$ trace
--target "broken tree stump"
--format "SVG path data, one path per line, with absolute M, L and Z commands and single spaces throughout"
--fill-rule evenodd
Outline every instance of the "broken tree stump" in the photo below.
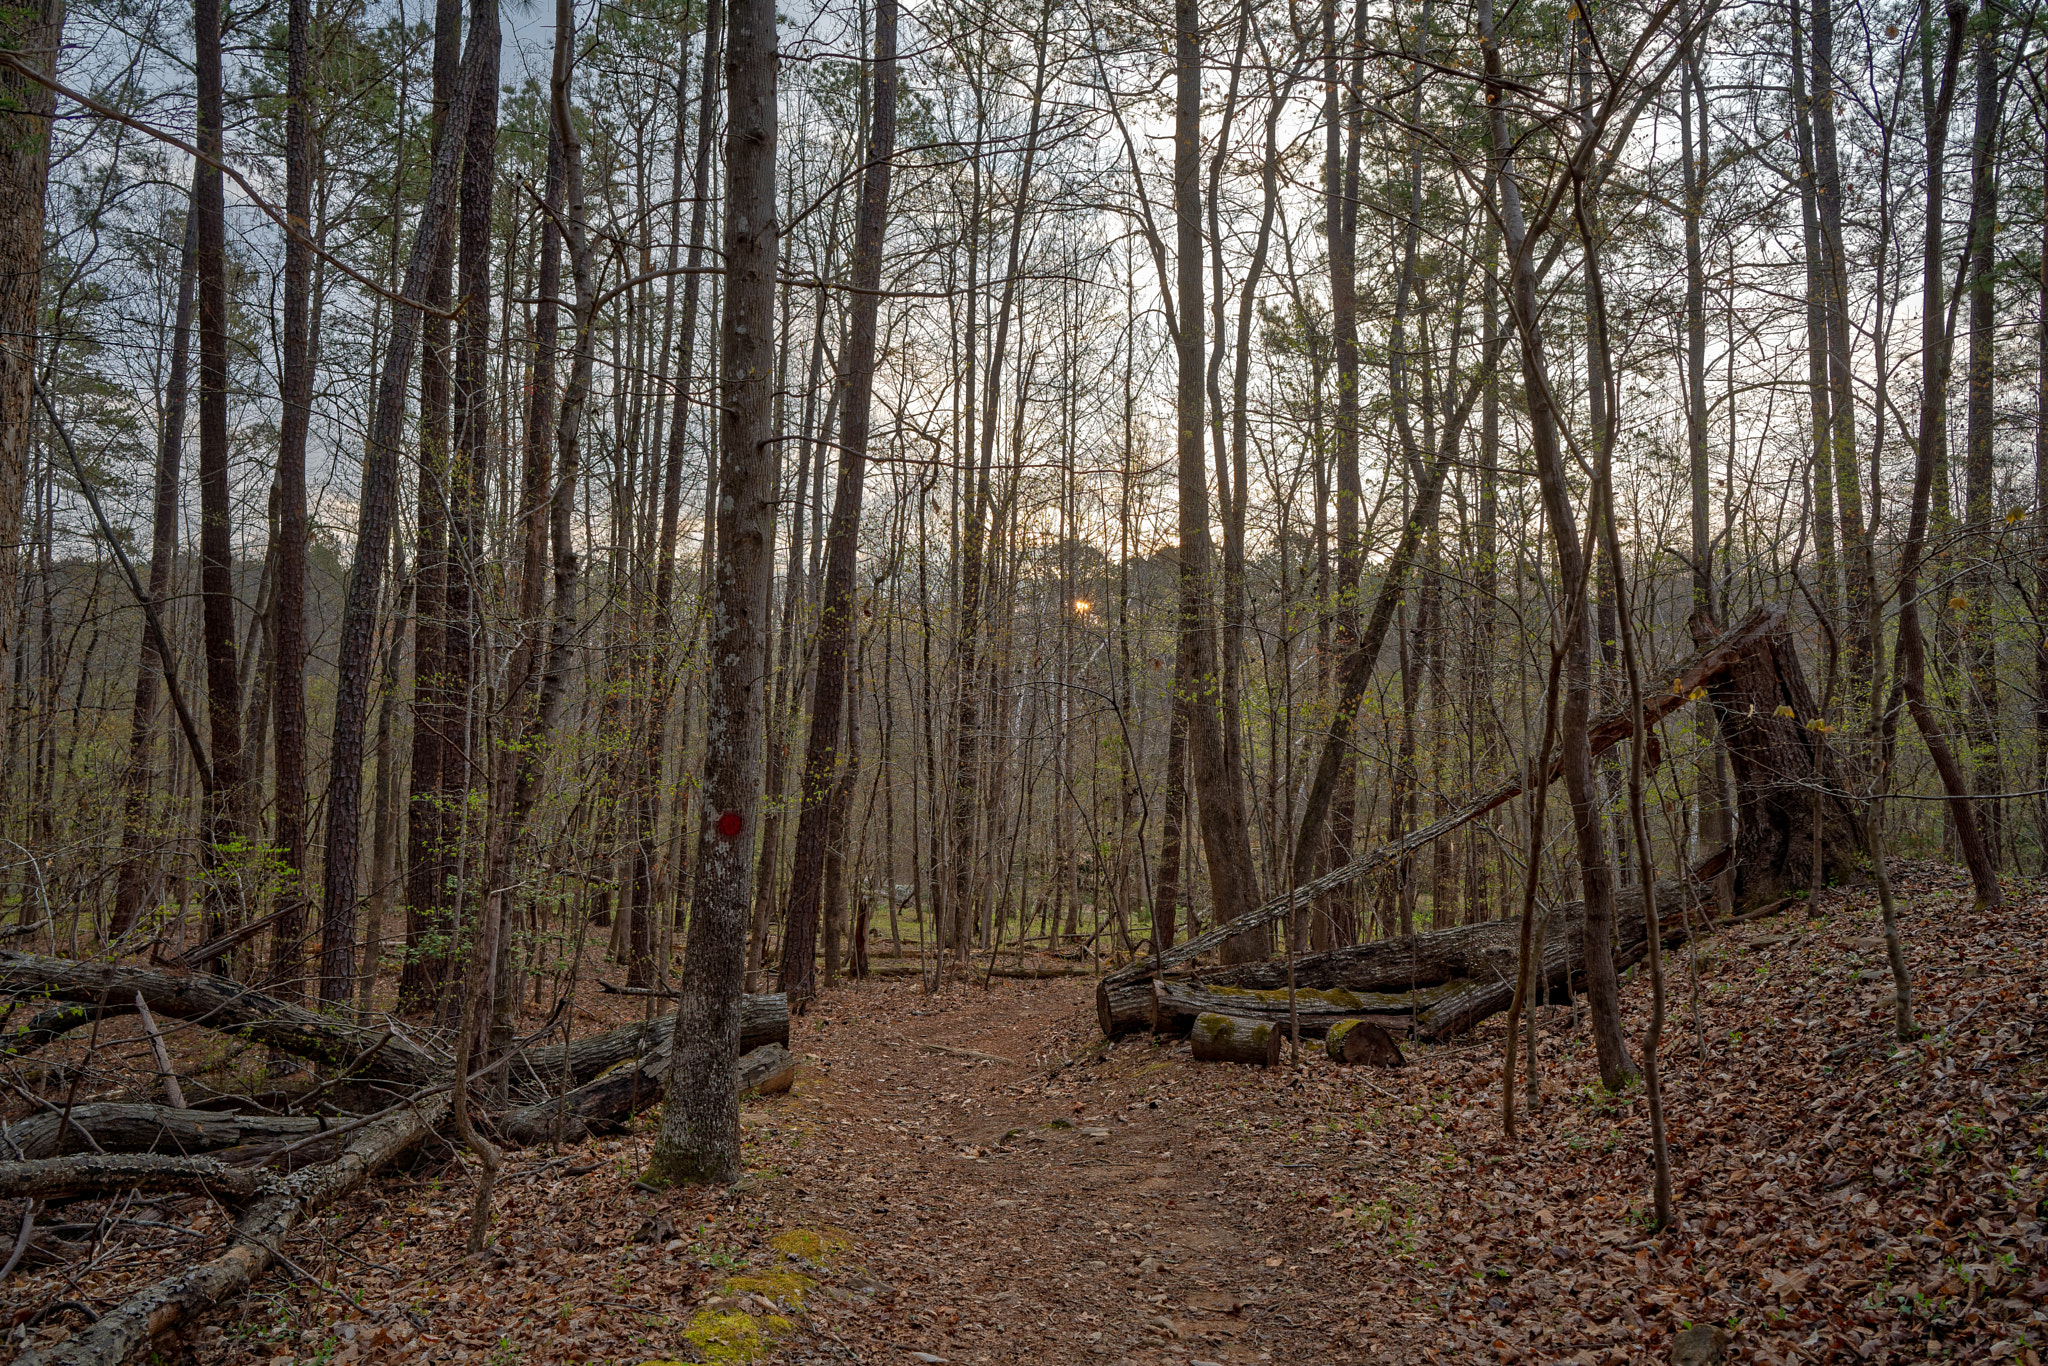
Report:
M 1228 1062 L 1270 1067 L 1278 1063 L 1282 1030 L 1270 1021 L 1211 1013 L 1200 1016 L 1195 1022 L 1191 1034 L 1192 1053 L 1195 1060 Z
M 1326 1054 L 1332 1060 L 1344 1065 L 1363 1065 L 1386 1068 L 1405 1067 L 1406 1061 L 1394 1039 L 1388 1031 L 1372 1021 L 1360 1019 L 1340 1021 L 1331 1027 L 1326 1038 Z

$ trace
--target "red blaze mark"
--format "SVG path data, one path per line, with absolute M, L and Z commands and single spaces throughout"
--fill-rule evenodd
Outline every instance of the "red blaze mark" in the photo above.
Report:
M 718 833 L 725 839 L 735 839 L 743 830 L 743 819 L 739 812 L 727 811 L 720 815 L 717 824 Z

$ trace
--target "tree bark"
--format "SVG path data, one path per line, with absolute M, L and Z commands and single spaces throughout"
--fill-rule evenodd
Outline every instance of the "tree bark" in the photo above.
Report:
M 330 755 L 322 913 L 323 940 L 353 942 L 357 892 L 364 737 L 374 657 L 376 619 L 393 518 L 407 383 L 421 319 L 414 309 L 396 307 L 379 374 L 365 456 L 354 559 L 345 596 L 337 657 L 335 713 Z M 436 150 L 406 269 L 402 298 L 423 299 L 452 213 L 462 135 L 475 105 L 487 55 L 472 44 L 448 110 L 441 147 Z
M 164 602 L 169 594 L 177 549 L 181 488 L 180 471 L 186 413 L 190 343 L 194 309 L 197 220 L 189 208 L 181 251 L 169 368 L 166 380 L 152 500 L 153 515 L 148 595 L 152 604 Z M 123 775 L 122 857 L 109 930 L 116 940 L 133 928 L 155 879 L 152 859 L 143 855 L 154 776 L 153 756 L 158 682 L 167 662 L 158 654 L 155 634 L 146 617 L 141 626 L 130 732 L 128 764 Z
M 775 511 L 771 381 L 774 367 L 773 308 L 779 229 L 776 217 L 777 21 L 773 0 L 733 0 L 726 59 L 728 184 L 725 235 L 726 289 L 721 326 L 721 459 L 711 602 L 704 802 L 687 956 L 691 966 L 679 1003 L 676 1026 L 686 1042 L 674 1052 L 662 1122 L 646 1176 L 651 1184 L 729 1183 L 741 1175 L 737 1097 L 724 1083 L 738 1060 L 739 1011 L 753 883 L 752 842 L 759 811 L 766 631 L 770 572 L 766 549 Z
M 829 819 L 838 792 L 839 740 L 848 687 L 856 601 L 856 567 L 876 355 L 882 255 L 886 232 L 895 131 L 897 85 L 895 0 L 877 0 L 871 119 L 850 264 L 854 297 L 846 360 L 836 488 L 829 529 L 813 688 L 812 720 L 801 781 L 799 819 L 785 919 L 779 985 L 801 1005 L 815 992 L 814 966 Z
M 449 434 L 449 319 L 444 315 L 453 289 L 452 211 L 438 228 L 424 296 L 419 383 L 419 464 L 414 565 L 413 727 L 407 810 L 407 951 L 399 987 L 400 1011 L 440 1013 L 445 1007 L 451 950 L 446 910 L 448 874 L 446 809 L 442 797 L 451 706 L 446 684 Z M 464 132 L 449 129 L 449 115 L 460 73 L 462 0 L 437 0 L 435 11 L 430 166 L 452 145 L 458 167 Z
M 55 108 L 54 92 L 12 70 L 0 70 L 0 343 L 0 671 L 5 671 L 13 645 L 22 510 L 26 504 L 41 296 L 41 277 L 51 121 Z M 65 15 L 63 0 L 35 0 L 0 16 L 0 46 L 39 74 L 54 77 Z
M 1588 967 L 1587 991 L 1602 1082 L 1611 1090 L 1622 1088 L 1635 1073 L 1621 1034 L 1617 982 L 1607 944 L 1612 926 L 1613 872 L 1589 741 L 1592 636 L 1587 565 L 1560 445 L 1558 421 L 1545 361 L 1535 274 L 1501 97 L 1502 60 L 1494 34 L 1491 0 L 1481 0 L 1479 26 L 1488 84 L 1489 125 L 1509 267 L 1509 304 L 1519 339 L 1532 450 L 1543 501 L 1555 542 L 1566 632 L 1565 689 L 1560 716 L 1560 761 L 1571 805 L 1587 912 Z
M 1191 1051 L 1194 1060 L 1228 1062 L 1270 1067 L 1278 1064 L 1283 1031 L 1280 1023 L 1212 1013 L 1200 1016 L 1194 1023 L 1191 1034 Z
M 1947 415 L 1946 398 L 1952 338 L 1945 322 L 1942 237 L 1943 175 L 1927 175 L 1921 316 L 1922 395 L 1909 526 L 1900 553 L 1898 599 L 1900 604 L 1898 634 L 1902 681 L 1908 706 L 1942 782 L 1952 826 L 1970 873 L 1979 909 L 2003 906 L 2003 895 L 1976 818 L 1968 782 L 1926 697 L 1926 647 L 1920 618 L 1918 574 L 1924 554 L 1937 470 L 1945 465 Z M 1947 37 L 1937 90 L 1929 61 L 1923 58 L 1923 99 L 1926 115 L 1926 157 L 1929 167 L 1941 168 L 1968 16 L 1966 0 L 1949 0 L 1945 7 Z
M 228 420 L 229 306 L 226 283 L 224 183 L 218 167 L 202 159 L 194 165 L 193 211 L 197 222 L 196 264 L 199 346 L 199 413 L 200 595 L 209 718 L 209 751 L 214 783 L 205 806 L 202 862 L 207 872 L 205 898 L 209 939 L 240 923 L 239 870 L 231 866 L 242 829 L 244 798 L 241 790 L 242 692 L 235 637 L 235 593 Z M 222 156 L 223 108 L 220 0 L 195 0 L 194 27 L 198 147 L 207 158 Z
M 1965 516 L 1969 527 L 1969 563 L 1962 581 L 1967 602 L 1964 652 L 1970 695 L 1964 709 L 1964 730 L 1974 763 L 1974 784 L 1979 792 L 1998 793 L 2006 785 L 1997 740 L 1999 706 L 1996 627 L 1992 613 L 1998 548 L 1994 480 L 1996 309 L 1994 268 L 1998 181 L 1996 168 L 2002 100 L 1999 88 L 1999 7 L 1983 4 L 1973 39 L 1975 116 L 1972 150 L 1972 190 L 1967 253 L 1969 334 L 1966 386 Z M 2001 864 L 2002 803 L 1992 800 L 1978 802 L 1976 814 L 1986 856 L 1995 872 Z
M 1232 921 L 1252 907 L 1257 893 L 1241 774 L 1230 769 L 1220 718 L 1209 504 L 1204 452 L 1203 229 L 1200 199 L 1201 81 L 1199 0 L 1176 0 L 1174 206 L 1176 226 L 1177 401 L 1176 405 L 1179 555 L 1179 632 L 1185 668 L 1179 680 L 1186 702 L 1191 767 L 1216 919 Z M 1262 926 L 1246 926 L 1247 935 L 1224 950 L 1232 958 L 1263 956 L 1271 939 Z
M 280 437 L 276 479 L 279 497 L 272 651 L 272 706 L 275 723 L 275 838 L 289 871 L 280 895 L 284 912 L 274 924 L 270 974 L 272 989 L 288 1000 L 300 995 L 306 898 L 310 875 L 305 825 L 305 608 L 308 529 L 306 453 L 315 363 L 310 332 L 312 253 L 310 235 L 314 147 L 310 106 L 312 97 L 311 0 L 289 0 L 287 22 L 286 217 L 296 230 L 285 238 Z M 354 968 L 354 938 L 334 944 L 324 928 L 316 995 L 324 1002 L 348 1001 Z

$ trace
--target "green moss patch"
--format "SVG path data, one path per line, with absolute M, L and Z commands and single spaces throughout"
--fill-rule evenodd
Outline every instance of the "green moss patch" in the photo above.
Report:
M 758 1319 L 735 1310 L 716 1309 L 701 1311 L 693 1316 L 683 1335 L 705 1361 L 716 1366 L 741 1366 L 766 1360 L 773 1343 L 793 1329 L 794 1322 L 777 1314 Z
M 792 1272 L 752 1272 L 728 1278 L 724 1283 L 724 1291 L 756 1294 L 790 1307 L 801 1307 L 806 1297 L 816 1284 L 812 1278 Z
M 829 1266 L 853 1251 L 853 1240 L 842 1230 L 827 1228 L 813 1229 L 795 1228 L 776 1235 L 770 1240 L 773 1247 L 785 1254 L 823 1266 Z

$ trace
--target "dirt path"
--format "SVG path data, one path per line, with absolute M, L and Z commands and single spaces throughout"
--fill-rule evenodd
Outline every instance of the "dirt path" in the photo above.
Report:
M 781 1169 L 766 1200 L 780 1220 L 825 1223 L 854 1235 L 866 1273 L 898 1293 L 819 1299 L 812 1322 L 864 1360 L 889 1360 L 888 1348 L 974 1363 L 1108 1361 L 1310 1362 L 1348 1359 L 1342 1345 L 1309 1327 L 1320 1316 L 1289 1247 L 1265 1238 L 1245 1217 L 1271 1178 L 1290 1185 L 1309 1164 L 1249 1174 L 1235 1143 L 1215 1140 L 1214 1120 L 1183 1094 L 1186 1052 L 1134 1041 L 1102 1061 L 1085 1060 L 1047 1078 L 1048 1038 L 1086 1044 L 1093 983 L 1055 982 L 952 992 L 935 1001 L 901 988 L 841 998 L 799 1027 L 794 1048 L 817 1058 L 809 1083 L 786 1101 L 749 1114 L 759 1162 Z

